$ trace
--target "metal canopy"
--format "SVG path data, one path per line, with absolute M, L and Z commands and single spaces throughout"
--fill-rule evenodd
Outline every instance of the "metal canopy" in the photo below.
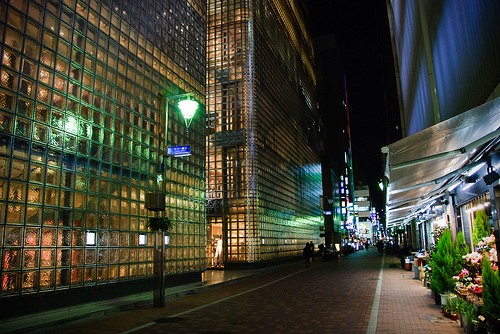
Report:
M 500 97 L 470 110 L 382 148 L 382 152 L 385 153 L 385 175 L 388 179 L 387 200 L 387 220 L 388 226 L 406 222 L 415 217 L 418 212 L 423 210 L 432 200 L 441 196 L 461 175 L 465 174 L 477 164 L 479 150 L 500 135 Z

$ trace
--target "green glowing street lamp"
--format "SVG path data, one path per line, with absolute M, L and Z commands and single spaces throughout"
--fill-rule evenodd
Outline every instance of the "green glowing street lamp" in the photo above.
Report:
M 178 106 L 183 116 L 186 123 L 186 127 L 189 128 L 190 125 L 196 111 L 198 107 L 198 102 L 190 99 L 190 97 L 188 99 L 182 100 L 178 102 Z
M 169 100 L 179 100 L 178 107 L 185 121 L 186 128 L 188 129 L 198 107 L 198 102 L 192 99 L 195 94 L 189 93 L 168 96 L 160 93 L 158 97 L 160 104 L 159 108 L 162 113 L 160 120 L 165 122 L 163 127 L 164 131 L 164 140 L 162 140 L 160 130 L 159 137 L 157 174 L 161 173 L 161 179 L 158 174 L 156 180 L 158 192 L 148 193 L 146 197 L 146 208 L 151 211 L 156 211 L 156 220 L 168 221 L 167 214 L 165 210 L 166 178 L 166 163 L 168 134 L 169 114 Z M 154 249 L 154 294 L 153 303 L 154 307 L 165 307 L 165 270 L 164 266 L 165 244 L 165 229 L 155 230 Z M 162 188 L 159 192 L 159 181 L 162 180 Z M 162 108 L 161 101 L 165 101 L 165 108 Z M 159 211 L 163 211 L 163 217 L 159 217 Z

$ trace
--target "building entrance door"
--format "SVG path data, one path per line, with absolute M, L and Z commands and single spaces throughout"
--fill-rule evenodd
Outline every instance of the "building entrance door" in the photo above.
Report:
M 207 225 L 207 267 L 210 268 L 223 267 L 223 257 L 222 250 L 223 252 L 222 227 L 222 222 L 209 222 Z

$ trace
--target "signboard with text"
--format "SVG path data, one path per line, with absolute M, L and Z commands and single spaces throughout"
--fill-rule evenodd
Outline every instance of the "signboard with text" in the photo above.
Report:
M 168 147 L 167 149 L 167 153 L 170 155 L 177 157 L 187 156 L 191 155 L 191 150 L 189 145 L 184 145 L 186 146 Z

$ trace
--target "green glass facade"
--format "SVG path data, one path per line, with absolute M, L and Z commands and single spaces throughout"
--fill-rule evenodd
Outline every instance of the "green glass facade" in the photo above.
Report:
M 147 219 L 155 214 L 145 209 L 145 194 L 156 189 L 157 149 L 160 130 L 159 93 L 171 95 L 192 92 L 200 105 L 188 132 L 174 101 L 170 101 L 168 146 L 191 145 L 192 156 L 179 158 L 167 157 L 166 179 L 168 216 L 174 223 L 166 253 L 166 275 L 202 272 L 206 269 L 205 156 L 205 104 L 206 2 L 201 0 L 166 1 L 17 0 L 0 2 L 0 262 L 0 298 L 146 279 L 153 275 L 153 234 L 147 231 Z
M 233 1 L 208 0 L 207 58 L 207 246 L 208 266 L 225 266 L 274 261 L 299 255 L 306 242 L 313 241 L 318 245 L 322 215 L 319 204 L 319 197 L 322 193 L 318 113 L 315 92 L 314 58 L 311 39 L 305 23 L 305 15 L 300 1 L 242 0 Z

